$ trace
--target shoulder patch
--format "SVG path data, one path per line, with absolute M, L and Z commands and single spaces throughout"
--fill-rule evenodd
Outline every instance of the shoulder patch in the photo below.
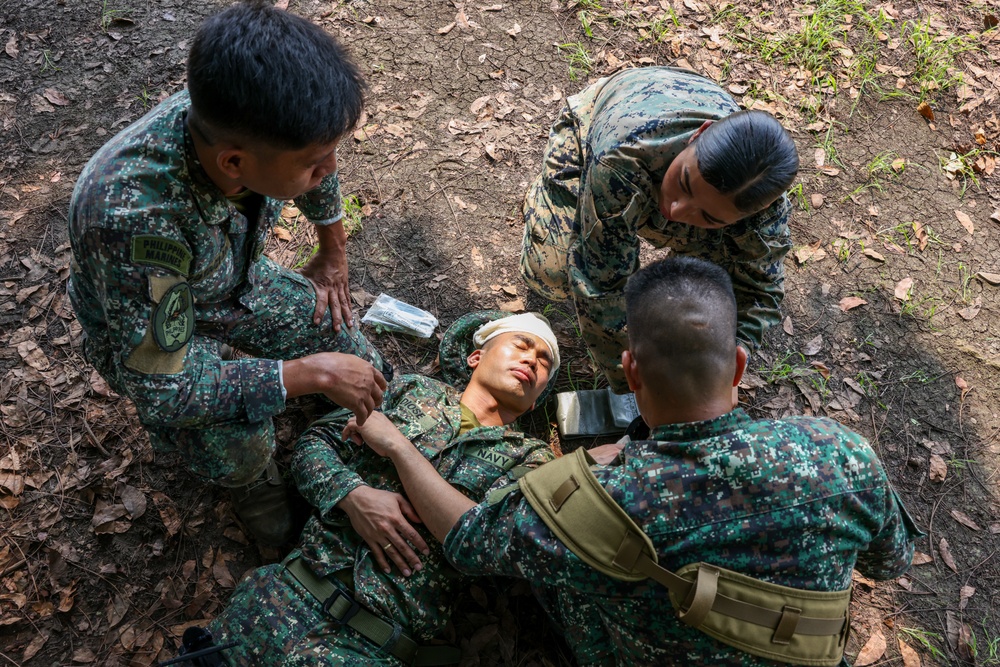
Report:
M 186 344 L 192 336 L 194 331 L 194 322 L 193 297 L 188 283 L 182 282 L 173 286 L 166 291 L 157 305 L 152 318 L 153 337 L 159 347 L 166 352 L 173 352 L 178 350 Z
M 131 253 L 131 262 L 138 264 L 151 265 L 169 269 L 186 277 L 189 273 L 192 257 L 191 252 L 181 243 L 164 237 L 148 235 L 132 236 Z

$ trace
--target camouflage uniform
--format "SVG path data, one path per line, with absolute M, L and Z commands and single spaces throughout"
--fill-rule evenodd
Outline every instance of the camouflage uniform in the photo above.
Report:
M 186 124 L 189 96 L 182 91 L 164 102 L 101 148 L 83 170 L 71 199 L 69 233 L 73 251 L 69 296 L 87 336 L 85 355 L 115 391 L 131 398 L 156 450 L 179 450 L 195 474 L 235 487 L 256 478 L 271 456 L 275 441 L 271 417 L 286 407 L 279 361 L 324 351 L 349 352 L 381 366 L 381 356 L 357 330 L 332 333 L 329 312 L 321 327 L 311 323 L 317 297 L 309 280 L 261 256 L 267 235 L 279 218 L 284 202 L 255 196 L 260 211 L 245 216 L 209 179 L 198 160 Z M 296 205 L 315 224 L 333 224 L 343 216 L 337 175 L 331 173 L 316 189 L 296 199 Z M 259 358 L 224 361 L 220 356 L 221 341 Z
M 791 246 L 788 222 L 791 207 L 785 195 L 763 211 L 722 229 L 705 229 L 666 220 L 658 209 L 659 189 L 669 165 L 704 121 L 723 118 L 740 109 L 734 100 L 714 83 L 688 71 L 660 67 L 631 69 L 601 80 L 570 98 L 552 128 L 541 175 L 530 186 L 524 204 L 525 232 L 520 270 L 527 284 L 540 295 L 553 300 L 574 299 L 583 337 L 616 393 L 628 391 L 619 357 L 627 346 L 623 289 L 627 279 L 639 266 L 640 237 L 657 247 L 669 246 L 675 253 L 707 259 L 727 269 L 732 277 L 739 313 L 738 339 L 750 351 L 757 349 L 765 329 L 779 320 L 778 308 L 783 295 L 783 258 Z
M 863 438 L 828 419 L 804 417 L 755 421 L 738 409 L 711 421 L 661 426 L 653 430 L 650 440 L 627 443 L 620 466 L 595 466 L 596 477 L 615 500 L 651 538 L 662 566 L 675 571 L 686 564 L 703 561 L 786 586 L 823 591 L 846 590 L 855 566 L 868 577 L 886 579 L 900 575 L 911 562 L 916 534 L 910 531 L 877 457 Z M 464 573 L 521 576 L 543 591 L 542 599 L 563 626 L 580 664 L 661 665 L 770 665 L 775 663 L 739 652 L 680 622 L 673 613 L 666 588 L 648 579 L 638 584 L 619 581 L 590 568 L 561 544 L 517 490 L 493 504 L 483 503 L 466 513 L 445 539 L 445 555 Z
M 311 518 L 304 529 L 301 548 L 288 557 L 302 556 L 317 576 L 348 573 L 357 601 L 369 610 L 402 626 L 402 630 L 420 644 L 439 636 L 450 618 L 454 594 L 469 581 L 446 562 L 440 545 L 421 525 L 416 526 L 432 549 L 430 555 L 421 557 L 423 568 L 407 578 L 395 571 L 386 576 L 375 562 L 364 540 L 351 528 L 347 515 L 334 506 L 352 490 L 362 484 L 402 493 L 402 486 L 391 462 L 366 448 L 344 443 L 340 436 L 349 414 L 339 410 L 313 425 L 297 443 L 293 463 L 294 477 L 303 496 L 318 510 L 319 516 Z M 233 665 L 366 664 L 402 664 L 350 629 L 323 616 L 322 603 L 302 588 L 279 564 L 258 569 L 238 586 L 225 612 L 209 626 L 218 643 L 239 640 L 241 645 L 225 652 Z M 384 398 L 383 411 L 435 466 L 444 478 L 471 498 L 483 498 L 491 488 L 512 484 L 515 466 L 536 466 L 555 457 L 547 444 L 506 427 L 480 427 L 460 433 L 459 391 L 435 379 L 405 374 L 392 383 Z

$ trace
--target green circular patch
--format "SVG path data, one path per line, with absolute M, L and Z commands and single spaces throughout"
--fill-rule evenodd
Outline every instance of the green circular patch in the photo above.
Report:
M 193 335 L 194 329 L 194 321 L 193 298 L 188 283 L 182 282 L 173 286 L 165 293 L 154 311 L 152 322 L 154 339 L 159 347 L 166 352 L 175 352 L 185 345 Z

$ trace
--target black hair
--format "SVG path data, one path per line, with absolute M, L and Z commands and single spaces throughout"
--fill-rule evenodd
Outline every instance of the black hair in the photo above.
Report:
M 736 349 L 737 306 L 731 280 L 727 272 L 711 262 L 691 257 L 673 257 L 651 263 L 628 278 L 625 290 L 627 329 L 630 349 L 642 367 L 648 380 L 670 381 L 676 384 L 682 377 L 709 389 L 714 380 L 731 382 Z
M 772 203 L 791 186 L 799 167 L 799 160 L 795 144 L 787 130 L 769 113 L 756 110 L 744 110 L 732 114 L 708 126 L 696 139 L 694 146 L 699 171 L 706 182 L 723 194 L 732 196 L 735 207 L 742 213 L 751 214 L 762 210 Z
M 355 126 L 362 113 L 365 85 L 362 75 L 344 47 L 332 36 L 310 21 L 259 1 L 239 3 L 207 19 L 198 30 L 189 55 L 187 73 L 196 129 L 212 144 L 218 139 L 211 130 L 235 134 L 242 138 L 259 141 L 277 149 L 298 150 L 314 144 L 329 144 Z

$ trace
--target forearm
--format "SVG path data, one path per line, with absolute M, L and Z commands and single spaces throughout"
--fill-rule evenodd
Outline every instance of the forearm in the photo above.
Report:
M 324 519 L 329 519 L 331 514 L 351 491 L 365 484 L 363 480 L 345 461 L 350 459 L 338 436 L 342 426 L 331 422 L 314 425 L 302 435 L 295 445 L 292 467 L 292 474 L 298 488 L 304 499 L 312 506 L 317 508 Z
M 426 526 L 437 539 L 443 542 L 448 533 L 466 511 L 477 505 L 441 477 L 431 463 L 408 441 L 401 441 L 390 456 L 405 489 L 407 498 L 415 508 Z
M 341 219 L 329 224 L 316 224 L 315 228 L 318 240 L 318 254 L 322 256 L 325 255 L 343 255 L 346 251 L 347 235 Z

